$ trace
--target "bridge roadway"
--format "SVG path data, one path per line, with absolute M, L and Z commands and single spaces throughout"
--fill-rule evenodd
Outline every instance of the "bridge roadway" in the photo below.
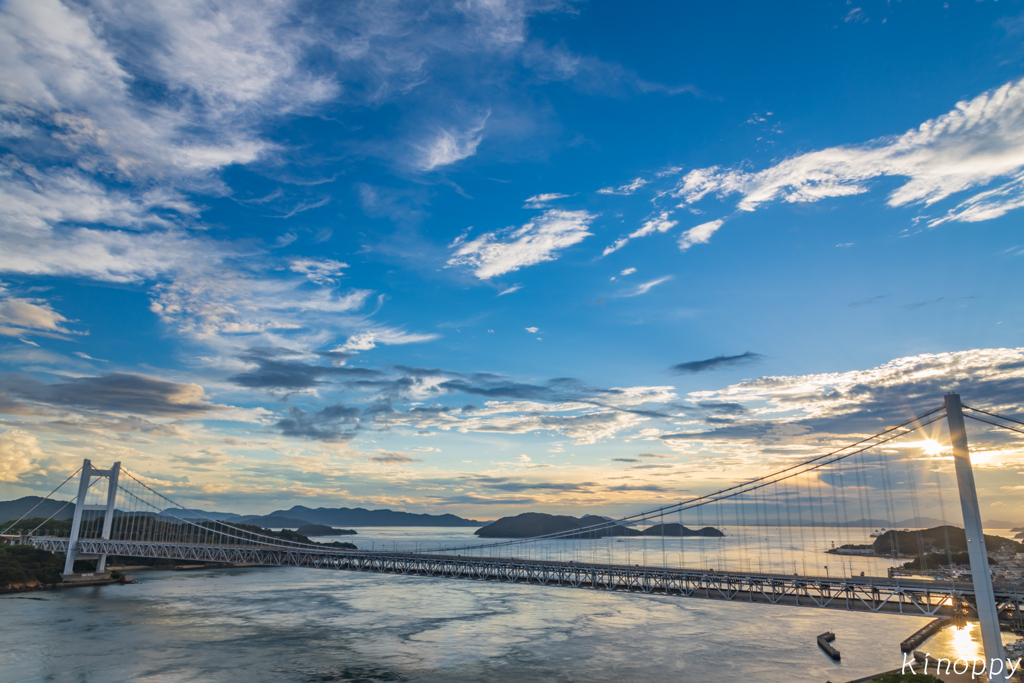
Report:
M 194 562 L 214 562 L 272 566 L 290 566 L 491 581 L 706 598 L 750 602 L 927 616 L 951 615 L 954 596 L 970 604 L 975 596 L 971 583 L 879 577 L 830 578 L 766 573 L 751 573 L 659 567 L 649 567 L 525 559 L 376 551 L 360 551 L 276 546 L 216 545 L 111 540 L 79 539 L 77 551 L 80 555 L 158 558 Z M 1000 610 L 1024 603 L 1024 585 L 995 583 L 995 597 Z M 45 550 L 66 553 L 68 538 L 30 537 L 30 544 Z

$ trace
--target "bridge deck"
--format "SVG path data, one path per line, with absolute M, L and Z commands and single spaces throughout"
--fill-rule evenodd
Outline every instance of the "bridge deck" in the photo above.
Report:
M 719 572 L 702 570 L 450 555 L 230 545 L 215 545 L 80 539 L 76 548 L 79 554 L 156 558 L 196 562 L 219 562 L 277 566 L 290 566 L 426 576 L 693 597 L 925 616 L 952 614 L 953 597 L 973 602 L 973 584 L 879 577 L 856 577 L 837 579 L 766 573 Z M 1001 609 L 1024 602 L 1024 585 L 995 584 L 996 600 Z M 32 537 L 30 543 L 42 549 L 66 553 L 67 538 Z

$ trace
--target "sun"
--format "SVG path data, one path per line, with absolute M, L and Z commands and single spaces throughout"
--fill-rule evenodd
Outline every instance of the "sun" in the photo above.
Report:
M 926 455 L 933 456 L 937 455 L 943 452 L 946 447 L 933 439 L 924 439 L 921 446 Z

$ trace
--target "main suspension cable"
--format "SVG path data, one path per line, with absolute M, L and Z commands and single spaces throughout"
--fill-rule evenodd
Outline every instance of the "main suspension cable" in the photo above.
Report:
M 965 405 L 962 405 L 962 408 L 973 411 L 985 414 L 990 416 L 1024 425 L 1024 421 L 1009 417 L 993 413 L 980 409 Z
M 80 466 L 75 472 L 70 475 L 57 487 L 14 522 L 5 529 L 0 534 L 4 534 L 24 519 L 40 505 L 47 500 L 53 495 L 83 469 Z M 67 503 L 64 505 L 59 511 L 66 507 Z
M 697 509 L 709 504 L 729 499 L 774 484 L 802 473 L 815 471 L 861 452 L 881 445 L 933 423 L 945 417 L 944 407 L 939 407 L 893 427 L 888 428 L 876 434 L 830 452 L 772 473 L 746 481 L 710 494 L 614 520 L 608 520 L 601 523 L 522 539 L 514 539 L 497 543 L 459 546 L 447 550 L 466 550 L 479 548 L 521 545 L 532 542 L 577 536 L 592 531 L 612 530 L 620 526 L 629 526 L 657 516 L 663 511 L 667 512 Z M 850 453 L 842 453 L 858 446 L 862 446 Z
M 981 422 L 1004 429 L 1018 433 L 1024 434 L 1024 430 L 1015 428 L 1007 425 L 1001 424 L 972 415 L 966 414 L 965 417 Z

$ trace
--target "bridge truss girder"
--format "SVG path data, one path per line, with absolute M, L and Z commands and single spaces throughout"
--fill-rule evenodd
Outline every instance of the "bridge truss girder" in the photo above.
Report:
M 92 555 L 157 558 L 180 561 L 304 567 L 588 589 L 825 608 L 933 617 L 953 614 L 953 600 L 974 602 L 973 587 L 969 584 L 950 585 L 937 582 L 900 580 L 874 577 L 834 580 L 774 574 L 749 574 L 652 567 L 549 562 L 500 558 L 425 555 L 421 554 L 264 547 L 240 545 L 212 545 L 90 539 L 78 539 L 77 552 Z M 998 586 L 995 599 L 1000 608 L 1024 603 L 1024 595 L 1014 587 Z M 67 538 L 34 537 L 30 541 L 38 548 L 58 552 L 67 552 Z

